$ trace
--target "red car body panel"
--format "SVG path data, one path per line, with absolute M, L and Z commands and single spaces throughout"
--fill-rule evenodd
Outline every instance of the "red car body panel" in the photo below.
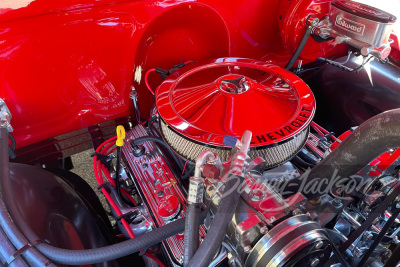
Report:
M 132 115 L 131 104 L 128 96 L 132 83 L 137 89 L 143 117 L 148 117 L 150 108 L 154 103 L 154 99 L 144 85 L 143 76 L 148 69 L 155 67 L 168 69 L 175 64 L 189 60 L 197 61 L 228 56 L 258 59 L 284 66 L 297 46 L 305 29 L 305 20 L 311 14 L 322 17 L 328 9 L 330 1 L 324 0 L 281 1 L 277 0 L 191 1 L 167 1 L 79 0 L 72 1 L 30 0 L 4 1 L 0 6 L 0 97 L 5 99 L 13 116 L 14 136 L 20 149 L 68 133 L 107 121 Z M 344 46 L 333 49 L 332 41 L 320 43 L 310 39 L 301 58 L 307 63 L 322 55 L 329 56 L 344 52 Z M 153 73 L 150 77 L 150 86 L 155 88 L 163 81 Z

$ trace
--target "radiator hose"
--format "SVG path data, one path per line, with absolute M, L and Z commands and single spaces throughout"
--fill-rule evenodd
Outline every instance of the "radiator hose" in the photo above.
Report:
M 331 153 L 309 172 L 308 177 L 299 178 L 292 180 L 290 184 L 283 189 L 293 195 L 296 192 L 300 192 L 309 199 L 314 199 L 332 191 L 337 188 L 346 184 L 351 179 L 351 176 L 356 175 L 359 171 L 373 160 L 388 150 L 400 147 L 400 109 L 396 109 L 384 112 L 369 119 L 363 123 L 356 129 L 335 149 Z M 312 186 L 315 182 L 319 186 Z M 331 178 L 334 174 L 334 179 Z
M 17 250 L 21 250 L 26 261 L 28 261 L 31 266 L 55 266 L 54 264 L 50 264 L 48 260 L 33 247 L 25 250 L 21 249 L 28 246 L 29 242 L 16 226 L 13 221 L 10 215 L 10 206 L 15 208 L 15 200 L 10 194 L 6 194 L 7 192 L 11 192 L 9 161 L 9 154 L 8 150 L 9 146 L 9 133 L 7 129 L 8 128 L 0 127 L 0 203 L 1 201 L 0 210 L 0 225 L 2 230 L 0 233 L 5 233 Z M 28 266 L 23 261 L 21 257 L 16 256 L 14 260 L 12 255 L 9 259 L 4 260 L 12 263 L 18 266 Z M 13 251 L 8 248 L 7 238 L 2 245 L 9 251 Z
M 205 238 L 197 251 L 190 261 L 188 266 L 193 267 L 207 267 L 219 249 L 226 234 L 228 226 L 231 221 L 237 205 L 240 195 L 238 188 L 242 183 L 244 179 L 243 177 L 235 175 L 230 175 L 225 185 L 224 193 L 222 197 L 217 211 Z
M 185 221 L 184 244 L 184 262 L 182 266 L 187 267 L 191 259 L 197 250 L 199 245 L 199 233 L 200 221 L 201 207 L 201 203 L 188 203 Z
M 51 260 L 59 264 L 76 265 L 83 265 L 109 261 L 123 257 L 143 249 L 145 249 L 183 231 L 185 226 L 185 219 L 182 218 L 158 228 L 140 236 L 115 244 L 99 248 L 80 250 L 71 250 L 58 248 L 45 243 L 40 243 L 35 246 L 41 253 Z M 24 221 L 19 212 L 13 218 L 23 233 L 31 239 L 37 240 L 39 238 L 36 235 Z M 206 216 L 206 212 L 202 212 L 199 219 L 204 220 Z
M 185 219 L 179 219 L 140 236 L 119 243 L 104 247 L 92 249 L 80 250 L 70 250 L 57 248 L 47 244 L 38 244 L 37 249 L 50 259 L 55 262 L 70 265 L 82 265 L 108 261 L 123 257 L 143 249 L 145 249 L 166 239 L 176 234 L 184 232 Z

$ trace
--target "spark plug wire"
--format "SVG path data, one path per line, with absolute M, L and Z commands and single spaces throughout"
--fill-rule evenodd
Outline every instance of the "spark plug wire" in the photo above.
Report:
M 93 161 L 93 165 L 95 176 L 99 186 L 101 187 L 101 190 L 106 199 L 112 208 L 119 217 L 123 215 L 121 211 L 118 206 L 117 206 L 104 186 L 105 185 L 103 180 L 101 176 L 101 164 L 100 162 L 100 166 L 97 161 L 97 155 L 95 155 Z M 130 238 L 134 238 L 135 236 L 132 230 L 127 222 L 125 218 L 121 218 L 121 222 L 123 226 L 127 232 Z M 96 150 L 96 154 L 100 152 L 101 148 L 110 142 L 114 141 L 118 138 L 115 136 L 102 143 Z
M 97 160 L 97 155 L 94 158 L 94 168 L 96 179 L 99 185 L 100 186 L 104 185 L 104 181 L 101 178 L 103 173 L 107 180 L 111 185 L 111 186 L 116 187 L 116 182 L 112 178 L 109 172 L 105 166 L 101 164 L 101 160 Z M 118 147 L 111 149 L 117 137 L 114 137 L 109 139 L 100 145 L 96 151 L 98 154 L 108 155 L 114 152 Z M 104 187 L 102 187 L 101 190 L 108 202 L 115 212 L 117 216 L 121 217 L 123 214 Z M 134 238 L 135 236 L 132 231 L 125 219 L 126 218 L 121 218 L 121 223 L 122 223 L 130 238 Z M 161 267 L 166 267 L 153 253 L 146 252 L 145 255 L 146 256 L 154 261 Z M 121 193 L 131 201 L 135 205 L 137 205 L 136 201 L 131 197 L 127 191 L 121 188 Z

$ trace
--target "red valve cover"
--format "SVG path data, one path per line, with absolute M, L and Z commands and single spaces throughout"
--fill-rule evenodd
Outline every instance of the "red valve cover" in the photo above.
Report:
M 176 132 L 194 141 L 214 146 L 226 146 L 222 143 L 224 135 L 240 137 L 246 129 L 253 132 L 252 147 L 259 147 L 282 142 L 302 132 L 310 123 L 315 111 L 315 100 L 313 94 L 307 85 L 297 76 L 277 66 L 254 60 L 233 58 L 221 58 L 202 64 L 192 64 L 172 74 L 158 89 L 156 93 L 156 102 L 159 113 L 166 124 Z

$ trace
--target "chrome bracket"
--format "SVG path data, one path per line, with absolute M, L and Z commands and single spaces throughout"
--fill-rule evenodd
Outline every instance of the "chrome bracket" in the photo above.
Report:
M 0 98 L 0 128 L 7 128 L 8 132 L 12 132 L 13 130 L 13 129 L 10 123 L 12 116 L 4 100 Z

